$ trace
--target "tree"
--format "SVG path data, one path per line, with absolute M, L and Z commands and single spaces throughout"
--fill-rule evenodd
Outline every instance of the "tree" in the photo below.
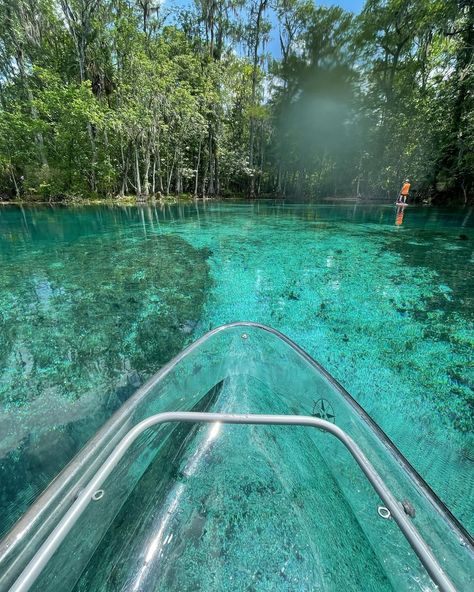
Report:
M 269 31 L 268 23 L 266 23 L 264 18 L 268 5 L 268 0 L 251 0 L 249 10 L 249 23 L 246 28 L 245 34 L 245 38 L 252 65 L 251 84 L 251 93 L 249 117 L 250 126 L 249 135 L 249 172 L 250 176 L 249 193 L 250 198 L 255 198 L 255 183 L 257 174 L 257 170 L 255 166 L 255 145 L 258 116 L 257 101 L 257 86 L 261 60 L 260 49 L 267 39 Z
M 194 6 L 164 6 L 155 0 L 0 0 L 0 18 L 5 25 L 0 32 L 0 190 L 3 195 L 53 199 L 79 195 L 121 196 L 132 192 L 143 200 L 155 195 L 187 192 L 196 196 L 257 195 L 292 195 L 311 198 L 326 195 L 356 195 L 394 196 L 404 175 L 412 176 L 419 199 L 472 199 L 474 194 L 473 36 L 473 6 L 465 0 L 368 0 L 358 17 L 337 7 L 317 7 L 312 0 L 195 0 Z M 268 59 L 266 48 L 275 18 L 281 55 Z

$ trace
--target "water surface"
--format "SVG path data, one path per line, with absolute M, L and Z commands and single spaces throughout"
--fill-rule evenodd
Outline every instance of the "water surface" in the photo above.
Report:
M 472 360 L 474 303 L 473 257 L 474 215 L 469 209 L 408 208 L 403 216 L 392 205 L 285 205 L 265 202 L 257 204 L 222 203 L 164 207 L 4 208 L 0 210 L 0 497 L 1 533 L 7 529 L 105 420 L 147 378 L 188 343 L 218 324 L 239 320 L 251 320 L 271 325 L 290 336 L 330 371 L 369 412 L 466 527 L 474 528 L 472 507 L 474 475 L 473 400 L 474 369 Z

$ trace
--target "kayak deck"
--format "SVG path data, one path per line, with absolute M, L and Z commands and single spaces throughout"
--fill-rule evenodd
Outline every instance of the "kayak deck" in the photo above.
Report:
M 160 459 L 150 467 L 114 521 L 76 586 L 75 591 L 150 590 L 163 591 L 204 590 L 346 590 L 388 591 L 394 589 L 364 532 L 321 456 L 316 451 L 307 429 L 261 426 L 228 426 L 218 423 L 200 427 L 187 434 L 187 442 L 177 454 L 175 446 L 170 447 L 168 460 Z M 290 464 L 285 453 L 289 445 L 301 454 Z M 375 505 L 372 509 L 373 519 L 381 521 Z
M 286 338 L 269 328 L 241 322 L 215 330 L 188 348 L 135 394 L 49 488 L 38 506 L 28 513 L 0 547 L 0 590 L 26 590 L 21 581 L 42 592 L 60 591 L 153 590 L 161 591 L 208 590 L 437 590 L 469 589 L 473 580 L 473 556 L 469 538 L 378 427 L 357 404 L 316 362 Z M 383 519 L 388 504 L 360 466 L 334 433 L 347 434 L 396 500 L 391 519 Z M 252 414 L 283 415 L 290 425 L 225 425 L 229 414 L 243 413 L 247 423 L 260 423 Z M 116 449 L 133 433 L 137 436 L 107 475 L 101 474 Z M 39 557 L 41 562 L 36 581 L 27 579 Z M 312 420 L 318 429 L 293 424 Z M 402 502 L 415 509 L 414 516 L 403 511 Z M 415 538 L 405 538 L 415 528 Z M 212 412 L 225 416 L 201 415 Z

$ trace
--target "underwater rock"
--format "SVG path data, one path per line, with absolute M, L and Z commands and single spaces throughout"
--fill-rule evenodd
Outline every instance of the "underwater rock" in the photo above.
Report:
M 213 250 L 207 247 L 204 247 L 201 251 L 202 254 L 206 259 L 211 257 L 213 254 Z
M 187 322 L 181 324 L 179 327 L 180 331 L 185 334 L 191 334 L 194 330 L 197 324 L 197 321 L 189 320 L 185 321 Z

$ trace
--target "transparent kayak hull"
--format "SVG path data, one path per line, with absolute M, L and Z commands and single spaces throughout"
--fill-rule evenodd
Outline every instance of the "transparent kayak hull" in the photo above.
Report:
M 438 590 L 432 575 L 395 517 L 399 510 L 408 529 L 414 530 L 448 582 L 445 589 L 474 590 L 474 565 L 472 540 L 374 422 L 326 372 L 296 345 L 274 330 L 251 323 L 236 323 L 213 330 L 181 353 L 130 398 L 63 471 L 0 544 L 0 590 L 78 591 L 305 590 Z M 329 429 L 296 425 L 257 425 L 250 423 L 171 421 L 149 425 L 135 437 L 102 481 L 93 482 L 135 427 L 160 413 L 190 411 L 195 413 L 266 414 L 315 418 Z M 348 436 L 395 500 L 392 513 L 348 447 L 330 433 L 331 426 Z M 40 556 L 45 558 L 34 579 L 24 579 Z M 47 557 L 43 553 L 56 537 L 56 546 Z M 85 499 L 73 523 L 67 519 Z

